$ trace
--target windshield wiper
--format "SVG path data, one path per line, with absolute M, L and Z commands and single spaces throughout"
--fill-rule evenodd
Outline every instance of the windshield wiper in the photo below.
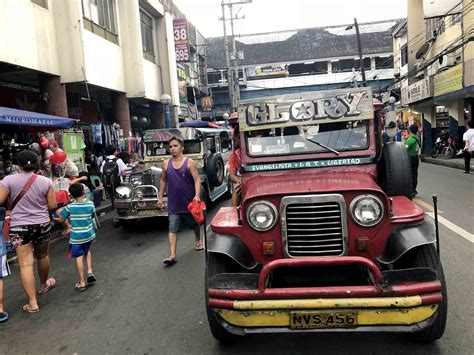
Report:
M 338 155 L 341 153 L 336 150 L 317 141 L 308 137 L 306 137 L 306 139 L 315 144 Z

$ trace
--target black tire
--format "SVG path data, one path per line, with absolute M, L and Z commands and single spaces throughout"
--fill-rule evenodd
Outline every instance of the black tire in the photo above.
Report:
M 213 309 L 208 305 L 209 297 L 208 293 L 209 285 L 209 279 L 216 274 L 231 272 L 232 267 L 229 262 L 226 263 L 225 257 L 221 255 L 213 253 L 209 253 L 207 259 L 205 277 L 205 294 L 206 310 L 211 333 L 215 339 L 222 343 L 232 343 L 240 339 L 241 336 L 231 333 L 223 327 Z
M 207 159 L 206 166 L 206 172 L 210 187 L 217 187 L 223 184 L 225 171 L 224 166 L 224 162 L 222 157 L 220 153 L 215 153 L 210 155 Z
M 391 142 L 383 145 L 382 155 L 382 159 L 378 167 L 379 181 L 385 192 L 390 196 L 405 196 L 410 198 L 412 194 L 412 177 L 410 161 L 405 146 L 400 142 Z
M 449 147 L 444 147 L 442 151 L 441 152 L 442 157 L 445 159 L 451 159 L 454 155 L 454 149 L 452 147 L 448 146 Z
M 448 304 L 446 282 L 442 265 L 434 245 L 430 244 L 417 247 L 406 254 L 402 259 L 399 266 L 405 268 L 428 267 L 437 271 L 440 283 L 441 281 L 443 301 L 438 307 L 435 321 L 427 328 L 421 331 L 411 334 L 411 335 L 416 341 L 425 342 L 432 342 L 442 337 L 446 327 Z
M 440 154 L 439 148 L 437 147 L 436 147 L 432 150 L 431 155 L 432 158 L 437 158 Z

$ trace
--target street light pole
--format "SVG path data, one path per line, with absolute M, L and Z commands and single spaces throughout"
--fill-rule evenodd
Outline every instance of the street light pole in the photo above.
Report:
M 364 65 L 362 52 L 361 41 L 358 23 L 356 18 L 354 18 L 354 24 L 356 32 L 357 41 L 358 47 L 359 56 L 360 60 L 360 64 L 362 79 L 364 87 L 368 87 L 365 74 L 365 70 Z

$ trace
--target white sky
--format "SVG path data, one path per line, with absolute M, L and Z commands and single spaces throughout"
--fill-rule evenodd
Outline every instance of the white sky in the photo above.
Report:
M 245 34 L 304 28 L 346 24 L 352 23 L 354 16 L 359 23 L 400 18 L 406 18 L 407 0 L 267 0 L 253 0 L 251 4 L 239 5 L 234 5 L 234 13 L 241 7 L 239 16 L 245 15 L 245 19 L 234 22 L 235 34 Z M 221 0 L 173 0 L 178 7 L 205 37 L 223 36 L 222 21 L 217 20 L 221 15 Z M 240 0 L 231 0 L 235 2 Z

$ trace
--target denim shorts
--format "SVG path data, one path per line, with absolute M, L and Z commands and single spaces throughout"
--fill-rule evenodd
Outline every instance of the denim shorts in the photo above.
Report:
M 169 232 L 172 233 L 177 233 L 183 229 L 183 228 L 192 229 L 199 227 L 199 226 L 190 213 L 170 213 L 168 217 L 169 217 Z
M 90 242 L 79 244 L 69 244 L 69 257 L 74 258 L 76 258 L 82 256 L 86 256 L 89 252 L 92 241 L 88 241 Z

